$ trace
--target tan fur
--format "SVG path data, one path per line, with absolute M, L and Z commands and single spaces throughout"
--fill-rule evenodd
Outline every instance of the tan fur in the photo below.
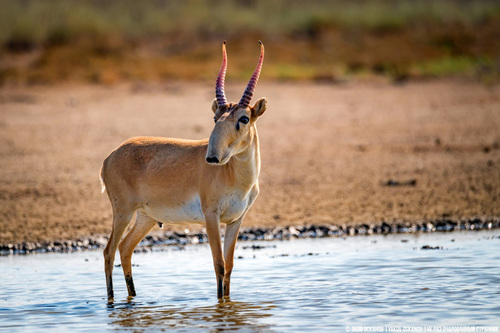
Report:
M 134 249 L 143 237 L 158 223 L 205 223 L 212 253 L 218 286 L 218 297 L 229 296 L 230 275 L 232 270 L 234 249 L 240 225 L 246 213 L 255 200 L 259 192 L 258 181 L 260 170 L 260 156 L 258 135 L 255 122 L 267 107 L 267 100 L 263 97 L 254 106 L 244 108 L 233 103 L 227 108 L 219 108 L 215 99 L 212 106 L 217 122 L 209 139 L 199 141 L 156 137 L 138 137 L 127 140 L 106 158 L 101 169 L 101 177 L 103 188 L 107 191 L 113 210 L 113 229 L 108 243 L 104 251 L 106 280 L 108 288 L 108 301 L 113 302 L 112 272 L 115 253 L 119 245 L 123 269 L 128 288 L 129 296 L 135 296 L 130 260 Z M 136 210 L 138 217 L 134 226 L 121 243 L 122 236 Z M 219 231 L 220 223 L 228 223 L 223 250 Z M 220 162 L 216 164 L 208 164 L 205 159 L 210 156 L 216 156 Z M 251 120 L 246 124 L 242 124 L 239 120 L 245 115 Z

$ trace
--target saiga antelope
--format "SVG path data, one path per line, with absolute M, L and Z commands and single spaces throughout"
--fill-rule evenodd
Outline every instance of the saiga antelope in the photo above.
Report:
M 225 42 L 222 47 L 223 61 L 216 83 L 216 97 L 212 103 L 215 125 L 209 139 L 199 141 L 157 137 L 138 137 L 127 140 L 105 159 L 101 171 L 101 180 L 110 200 L 113 212 L 113 227 L 104 254 L 108 301 L 113 302 L 112 270 L 116 251 L 118 246 L 129 296 L 136 296 L 131 269 L 131 257 L 136 246 L 157 223 L 205 223 L 213 260 L 217 284 L 217 298 L 230 295 L 230 278 L 233 266 L 233 256 L 239 230 L 243 219 L 259 193 L 260 153 L 256 121 L 267 109 L 267 98 L 261 98 L 251 107 L 250 103 L 262 68 L 264 53 L 263 44 L 259 41 L 261 45 L 261 54 L 256 68 L 239 103 L 228 103 L 224 90 L 227 61 Z M 121 239 L 135 212 L 137 212 L 135 224 L 125 237 Z M 225 241 L 222 247 L 220 235 L 220 223 L 226 223 Z

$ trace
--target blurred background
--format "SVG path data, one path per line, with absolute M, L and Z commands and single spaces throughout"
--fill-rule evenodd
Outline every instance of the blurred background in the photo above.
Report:
M 364 231 L 386 222 L 410 227 L 419 224 L 481 220 L 486 225 L 499 220 L 500 212 L 500 37 L 500 1 L 496 0 L 203 0 L 78 0 L 0 0 L 0 244 L 74 239 L 108 235 L 112 221 L 108 198 L 101 194 L 98 173 L 107 154 L 132 136 L 159 136 L 198 139 L 208 138 L 214 126 L 210 106 L 214 96 L 214 83 L 221 64 L 221 44 L 228 40 L 227 96 L 232 102 L 239 98 L 258 61 L 260 39 L 266 44 L 266 59 L 255 97 L 267 96 L 270 108 L 259 122 L 262 158 L 261 195 L 244 221 L 247 227 L 305 226 L 321 224 L 343 226 L 365 224 Z M 36 249 L 40 246 L 26 243 L 18 248 Z
M 487 83 L 496 82 L 500 74 L 500 2 L 496 0 L 313 0 L 306 1 L 286 0 L 207 0 L 166 1 L 162 0 L 43 0 L 0 0 L 0 83 L 23 84 L 43 84 L 70 81 L 111 84 L 126 81 L 154 81 L 175 79 L 192 80 L 213 80 L 214 72 L 206 69 L 220 66 L 220 42 L 228 40 L 229 64 L 228 78 L 248 80 L 258 53 L 257 40 L 261 39 L 269 50 L 264 74 L 268 79 L 334 82 L 356 77 L 385 76 L 395 81 L 436 77 L 462 77 Z

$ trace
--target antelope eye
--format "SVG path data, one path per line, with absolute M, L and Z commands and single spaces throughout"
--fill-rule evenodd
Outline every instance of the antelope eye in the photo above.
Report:
M 217 122 L 217 118 L 215 116 L 214 118 L 214 122 L 216 123 Z
M 249 118 L 245 116 L 241 117 L 239 120 L 239 122 L 243 122 L 241 123 L 246 124 L 249 122 Z

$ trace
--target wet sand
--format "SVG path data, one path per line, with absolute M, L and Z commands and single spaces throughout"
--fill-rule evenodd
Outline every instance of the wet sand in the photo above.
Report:
M 244 222 L 245 227 L 262 228 L 313 225 L 340 226 L 418 224 L 439 220 L 464 221 L 477 218 L 482 221 L 498 220 L 500 211 L 500 86 L 487 87 L 478 84 L 453 81 L 420 82 L 397 85 L 381 82 L 347 84 L 343 85 L 267 83 L 262 79 L 254 97 L 268 96 L 269 108 L 258 123 L 262 154 L 261 193 Z M 129 137 L 143 135 L 199 139 L 208 137 L 214 124 L 210 108 L 213 97 L 212 83 L 176 83 L 172 84 L 131 84 L 108 87 L 79 85 L 21 88 L 3 87 L 0 91 L 0 244 L 70 240 L 107 235 L 111 228 L 111 210 L 107 195 L 101 194 L 98 174 L 103 160 L 112 150 Z M 244 87 L 244 83 L 227 87 L 228 99 L 238 101 Z M 192 232 L 202 227 L 182 226 Z

